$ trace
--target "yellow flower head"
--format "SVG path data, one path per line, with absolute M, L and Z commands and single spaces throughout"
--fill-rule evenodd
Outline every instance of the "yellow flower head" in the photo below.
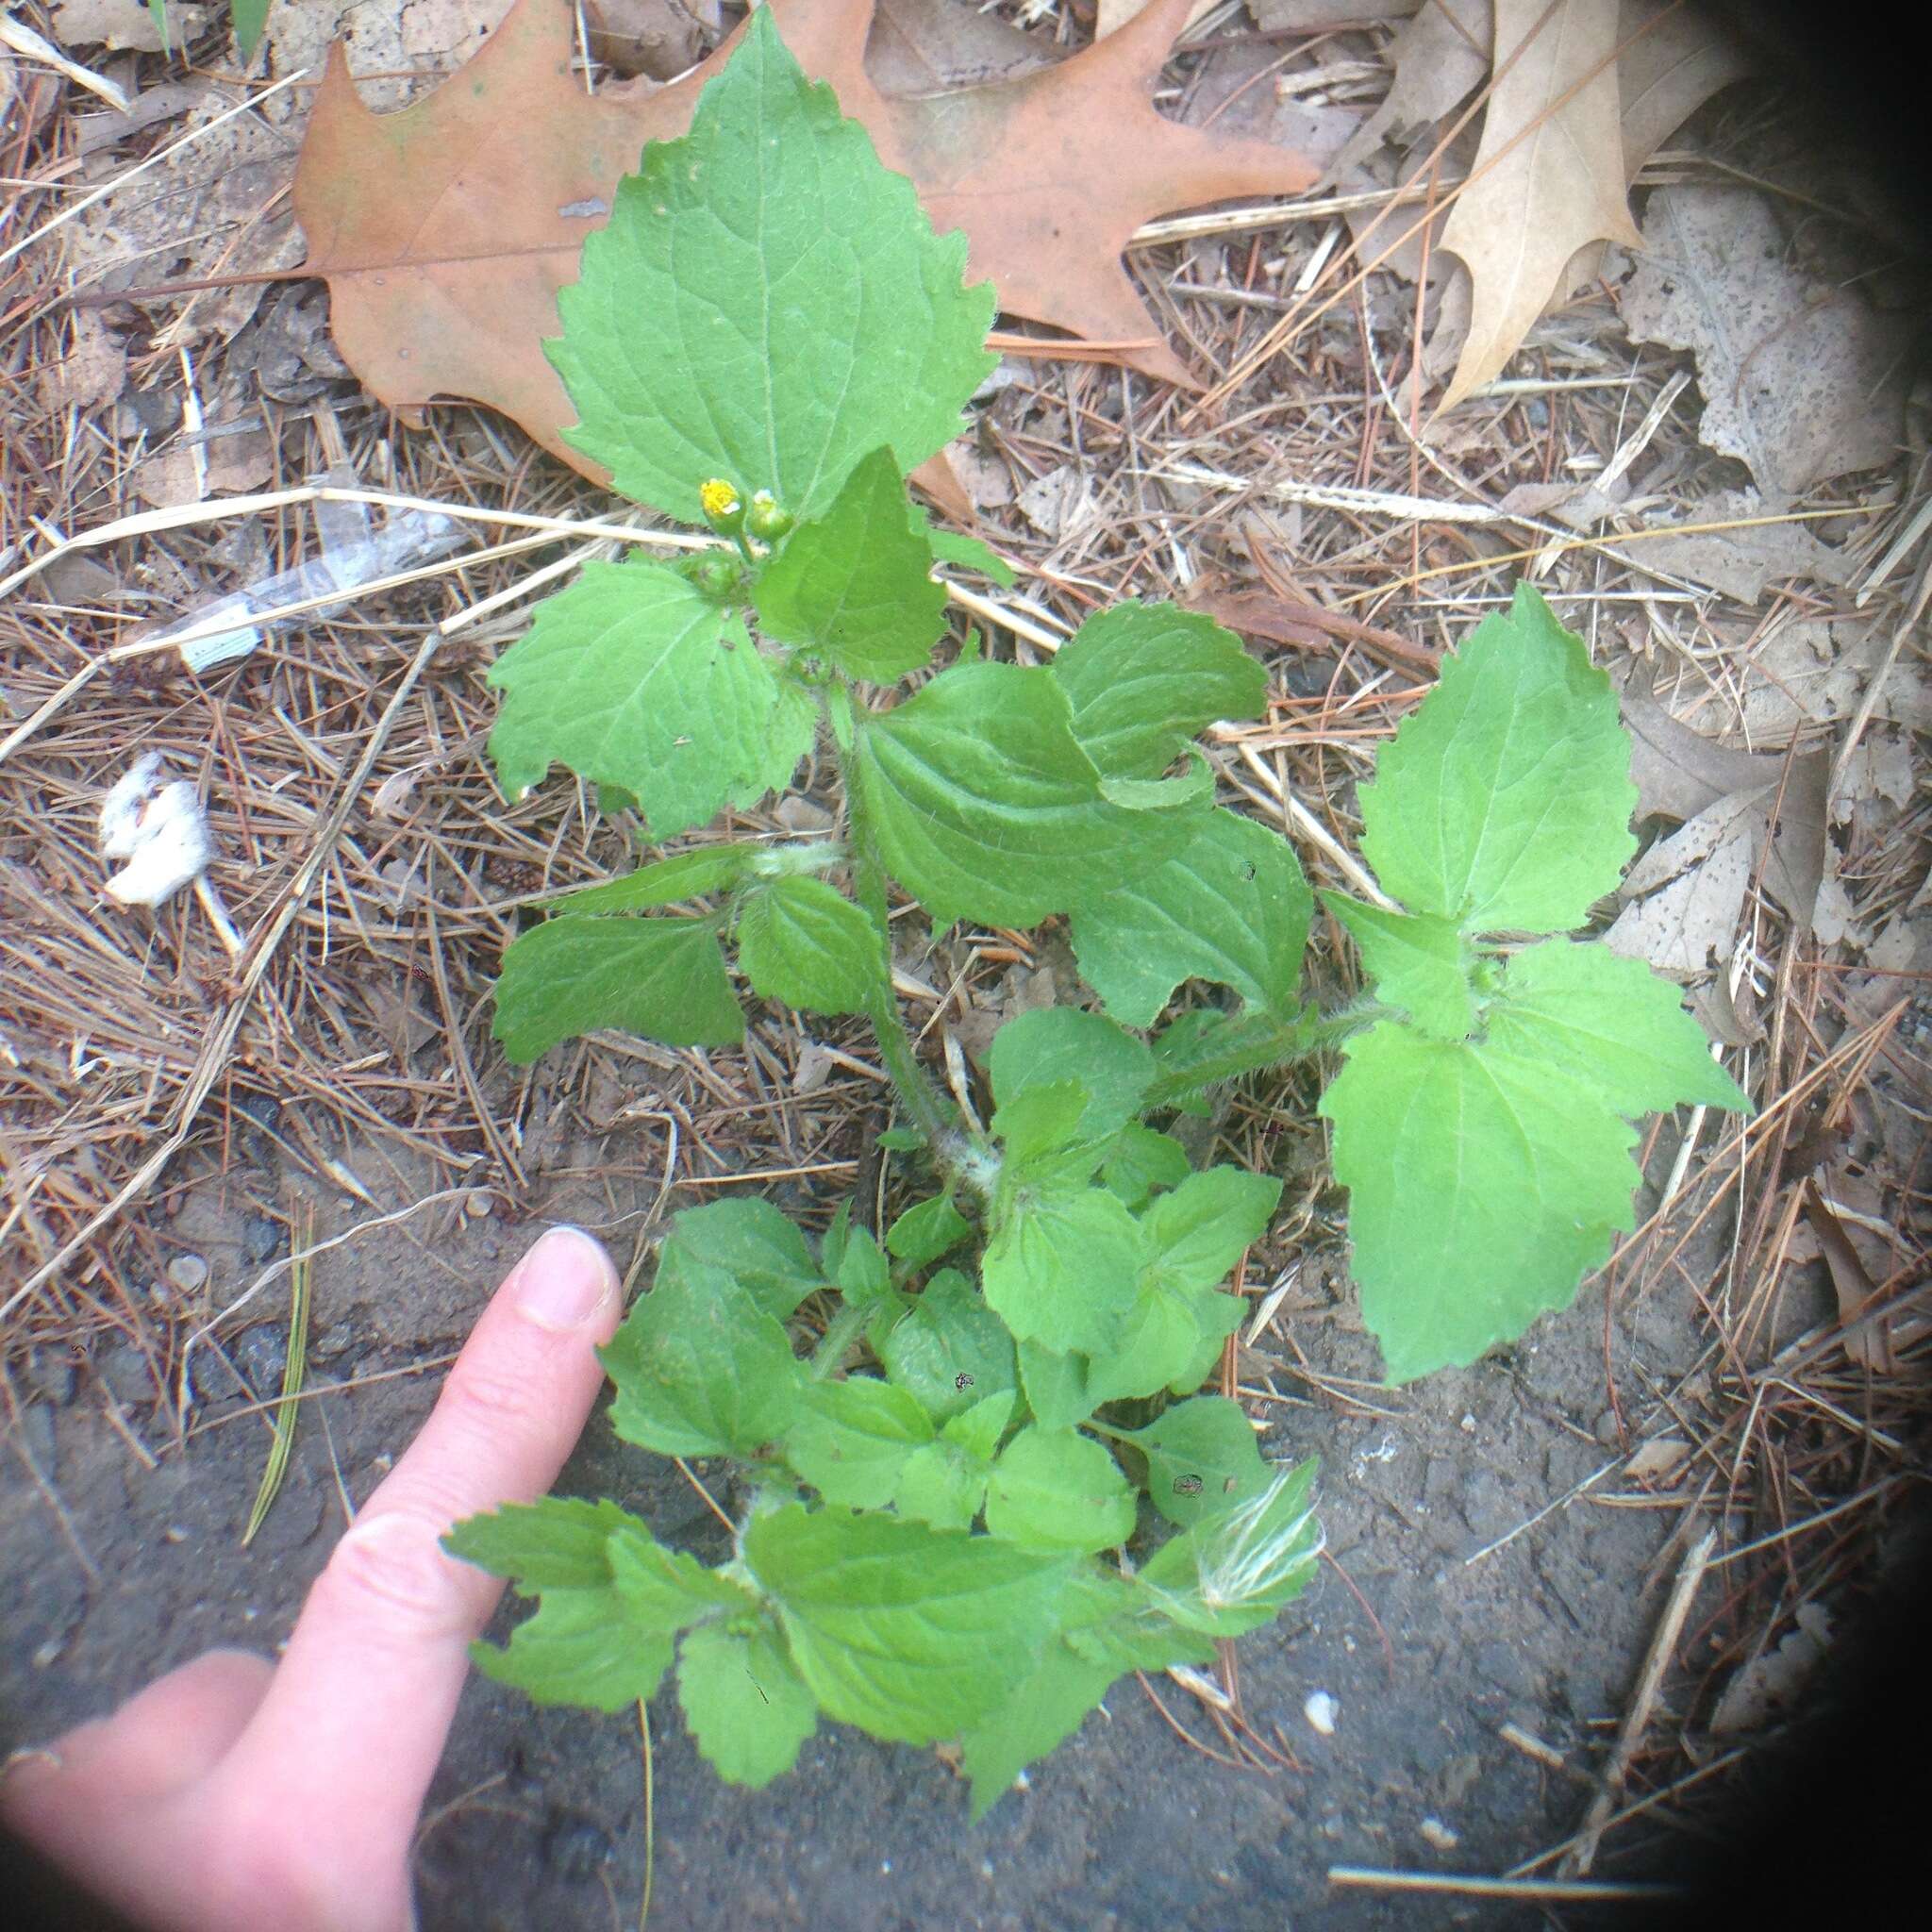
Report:
M 733 485 L 721 478 L 709 478 L 700 485 L 701 507 L 708 520 L 715 525 L 732 524 L 742 514 L 742 505 L 739 493 Z

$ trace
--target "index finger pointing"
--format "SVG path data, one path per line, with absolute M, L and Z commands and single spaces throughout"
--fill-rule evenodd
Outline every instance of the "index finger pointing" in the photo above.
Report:
M 604 1379 L 594 1347 L 609 1339 L 620 1316 L 621 1284 L 602 1246 L 576 1229 L 553 1228 L 538 1241 L 484 1311 L 419 1436 L 362 1507 L 312 1589 L 260 1709 L 220 1769 L 258 1792 L 273 1788 L 275 1801 L 334 1841 L 314 1847 L 339 1873 L 406 1848 L 467 1673 L 467 1645 L 486 1625 L 503 1584 L 441 1552 L 440 1539 L 457 1520 L 508 1503 L 532 1500 L 549 1488 L 577 1439 Z

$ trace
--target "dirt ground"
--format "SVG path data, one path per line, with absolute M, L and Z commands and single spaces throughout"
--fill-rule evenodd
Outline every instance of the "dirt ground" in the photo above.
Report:
M 1331 1871 L 1553 1877 L 1636 1703 L 1645 1722 L 1593 1872 L 1606 1882 L 1678 1874 L 1731 1831 L 1722 1809 L 1924 1517 L 1929 1396 L 1924 1150 L 1932 1055 L 1932 423 L 1915 242 L 1850 152 L 1761 74 L 1706 101 L 1636 175 L 1632 208 L 1655 254 L 1671 214 L 1713 206 L 1748 230 L 1750 347 L 1636 332 L 1672 295 L 1625 250 L 1535 325 L 1502 380 L 1430 422 L 1458 346 L 1456 276 L 1418 244 L 1354 275 L 1451 108 L 1348 164 L 1344 189 L 1222 228 L 1154 224 L 1128 255 L 1156 323 L 1217 403 L 1099 361 L 1008 354 L 949 457 L 974 526 L 1019 569 L 1007 597 L 962 590 L 956 623 L 1024 662 L 1111 598 L 1181 596 L 1238 629 L 1270 672 L 1269 716 L 1213 742 L 1224 802 L 1285 826 L 1315 885 L 1342 885 L 1358 781 L 1451 644 L 1528 575 L 1611 673 L 1644 740 L 1640 875 L 1601 923 L 1677 979 L 1759 1104 L 1748 1124 L 1680 1116 L 1648 1127 L 1639 1232 L 1570 1309 L 1474 1367 L 1390 1392 L 1346 1280 L 1346 1222 L 1305 1091 L 1260 1080 L 1231 1095 L 1214 1152 L 1288 1175 L 1281 1214 L 1241 1285 L 1274 1308 L 1234 1365 L 1268 1456 L 1317 1458 L 1328 1556 L 1305 1598 L 1237 1647 L 1223 1690 L 1277 1761 L 1238 1766 L 1211 1708 L 1176 1681 L 1132 1681 L 976 1827 L 943 1759 L 828 1727 L 767 1791 L 723 1787 L 658 1700 L 653 1923 L 675 1927 L 1220 1932 L 1597 1924 L 1563 1906 L 1332 1882 Z M 340 359 L 321 284 L 222 283 L 302 260 L 284 195 L 308 100 L 286 89 L 150 175 L 125 172 L 344 32 L 382 108 L 455 68 L 503 2 L 328 9 L 282 5 L 250 82 L 208 8 L 189 80 L 152 50 L 87 54 L 158 117 L 115 132 L 82 88 L 0 56 L 0 245 L 95 186 L 104 202 L 0 269 L 0 577 L 24 573 L 0 604 L 0 1750 L 92 1716 L 212 1643 L 275 1649 L 338 1532 L 409 1439 L 482 1301 L 543 1224 L 564 1218 L 599 1232 L 635 1280 L 675 1209 L 754 1187 L 811 1227 L 872 1186 L 883 1090 L 863 1028 L 759 1008 L 742 1051 L 680 1055 L 605 1034 L 511 1070 L 489 1035 L 496 964 L 530 903 L 634 859 L 639 827 L 563 778 L 506 805 L 483 752 L 497 703 L 483 675 L 611 505 L 490 411 L 451 403 L 402 425 Z M 631 1724 L 548 1710 L 477 1680 L 468 1690 L 418 1845 L 423 1923 L 438 1929 L 635 1924 L 644 1869 L 643 1763 Z M 1323 7 L 1259 0 L 1168 71 L 1172 116 L 1339 158 L 1399 77 L 1400 7 L 1309 30 L 1257 24 Z M 342 541 L 341 505 L 308 500 L 317 475 L 362 488 L 376 527 L 420 499 L 464 517 L 466 550 L 192 675 L 150 641 L 160 625 Z M 238 966 L 186 894 L 149 917 L 103 897 L 98 804 L 137 746 L 165 751 L 202 789 L 230 912 L 256 944 Z M 908 919 L 900 964 L 924 1050 L 979 1056 L 999 1019 L 1076 989 L 1061 932 L 964 931 L 935 944 Z M 905 4 L 893 18 L 965 33 L 912 75 L 961 84 L 1064 55 L 1092 8 Z M 669 1541 L 716 1554 L 716 1523 L 675 1468 L 619 1446 L 598 1419 L 563 1486 L 624 1500 Z M 314 1209 L 309 1378 L 285 1484 L 246 1549 L 288 1328 L 288 1241 Z M 1707 1532 L 1716 1554 L 1647 1706 L 1636 1690 L 1673 1590 Z M 723 833 L 823 832 L 834 804 L 808 765 L 796 796 Z M 1351 991 L 1349 954 L 1332 928 L 1310 950 L 1324 998 Z M 1722 441 L 1750 373 L 1764 448 Z M 695 28 L 656 51 L 663 78 L 703 47 Z M 602 83 L 658 72 L 602 48 Z M 238 517 L 221 500 L 260 488 L 289 493 Z M 1846 341 L 1868 382 L 1825 380 Z

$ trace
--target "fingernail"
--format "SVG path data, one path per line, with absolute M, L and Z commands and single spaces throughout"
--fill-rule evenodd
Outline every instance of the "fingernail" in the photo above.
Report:
M 61 1760 L 57 1752 L 47 1747 L 24 1747 L 9 1753 L 0 1764 L 0 1785 L 12 1786 L 16 1780 L 58 1773 L 61 1768 Z
M 583 1327 L 613 1303 L 617 1288 L 616 1274 L 603 1247 L 591 1236 L 574 1226 L 559 1224 L 544 1233 L 521 1262 L 515 1306 L 525 1318 L 541 1328 L 564 1333 Z

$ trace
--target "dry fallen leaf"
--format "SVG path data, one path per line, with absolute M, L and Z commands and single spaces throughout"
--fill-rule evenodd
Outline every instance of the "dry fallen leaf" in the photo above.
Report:
M 1446 410 L 1500 372 L 1552 298 L 1574 255 L 1591 241 L 1609 240 L 1636 246 L 1641 240 L 1628 213 L 1615 56 L 1619 17 L 1596 0 L 1495 0 L 1495 82 L 1485 113 L 1475 169 L 1442 230 L 1441 247 L 1463 260 L 1473 278 L 1473 309 L 1469 337 L 1440 409 Z
M 55 37 L 65 46 L 102 46 L 110 52 L 125 50 L 160 52 L 163 44 L 159 19 L 142 0 L 57 0 L 50 12 Z M 210 8 L 194 0 L 172 0 L 167 9 L 169 45 L 177 50 L 205 31 Z
M 588 468 L 559 439 L 570 405 L 540 345 L 558 329 L 555 291 L 574 275 L 584 235 L 606 216 L 613 189 L 647 140 L 674 138 L 686 126 L 700 86 L 725 50 L 689 75 L 638 98 L 586 97 L 571 72 L 572 10 L 566 0 L 522 0 L 458 77 L 394 115 L 378 119 L 360 104 L 340 48 L 332 52 L 297 168 L 293 198 L 310 244 L 308 270 L 330 283 L 337 345 L 366 386 L 392 408 L 412 409 L 441 394 L 467 397 L 503 409 L 563 459 Z M 1300 156 L 1262 144 L 1223 141 L 1163 119 L 1149 97 L 1187 0 L 1159 0 L 1123 32 L 1058 64 L 1000 82 L 933 97 L 888 98 L 861 64 L 874 0 L 769 0 L 782 32 L 806 71 L 834 85 L 845 111 L 866 124 L 886 164 L 913 178 L 937 228 L 967 232 L 970 275 L 993 279 L 1003 308 L 1101 342 L 1141 342 L 1119 358 L 1159 378 L 1187 383 L 1189 374 L 1159 336 L 1120 258 L 1129 235 L 1151 216 L 1237 194 L 1298 192 L 1315 173 Z
M 1633 743 L 1632 776 L 1639 789 L 1638 816 L 1681 820 L 1679 829 L 1641 855 L 1619 890 L 1625 906 L 1605 938 L 1613 950 L 1678 978 L 1696 978 L 1729 958 L 1752 881 L 1758 876 L 1793 920 L 1808 927 L 1817 908 L 1828 852 L 1824 810 L 1829 760 L 1820 753 L 1792 758 L 1748 754 L 1715 743 L 1675 719 L 1652 698 L 1626 692 L 1622 708 Z
M 75 408 L 84 409 L 112 401 L 119 395 L 127 373 L 127 353 L 120 338 L 108 329 L 97 311 L 75 308 L 68 315 L 69 338 L 65 355 L 41 376 L 43 399 L 50 408 Z
M 1820 481 L 1890 462 L 1903 442 L 1905 325 L 1875 314 L 1858 291 L 1815 281 L 1788 261 L 1786 240 L 1767 200 L 1750 189 L 1686 184 L 1657 189 L 1646 207 L 1641 261 L 1624 298 L 1624 319 L 1634 341 L 1657 341 L 1694 353 L 1706 406 L 1698 434 L 1707 446 L 1742 461 L 1751 470 L 1769 509 L 1777 510 Z
M 1791 1708 L 1826 1654 L 1832 1639 L 1831 1618 L 1821 1605 L 1807 1603 L 1797 1607 L 1794 1629 L 1775 1648 L 1750 1660 L 1733 1675 L 1720 1698 L 1710 1723 L 1711 1733 L 1723 1738 L 1761 1728 L 1776 1712 Z
M 1851 569 L 1841 551 L 1821 541 L 1807 524 L 1774 523 L 1737 528 L 1703 531 L 1681 537 L 1657 537 L 1644 543 L 1644 560 L 1663 573 L 1718 591 L 1743 605 L 1757 604 L 1770 583 L 1804 579 L 1824 585 L 1843 585 Z M 1719 491 L 1684 507 L 1673 521 L 1690 525 L 1738 523 L 1765 514 L 1763 500 L 1753 491 Z

